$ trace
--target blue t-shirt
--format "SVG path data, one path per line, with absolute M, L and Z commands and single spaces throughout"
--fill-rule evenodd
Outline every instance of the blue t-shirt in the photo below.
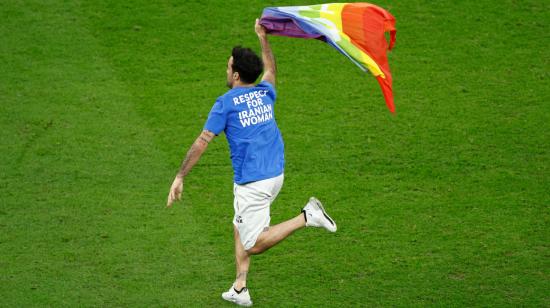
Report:
M 234 183 L 243 184 L 275 177 L 283 173 L 284 167 L 284 145 L 281 134 L 275 120 L 274 111 L 274 105 L 276 98 L 276 92 L 273 86 L 265 80 L 253 87 L 241 87 L 233 88 L 217 99 L 212 108 L 205 124 L 204 129 L 212 132 L 217 135 L 223 131 L 225 132 L 230 148 L 232 164 L 234 171 Z

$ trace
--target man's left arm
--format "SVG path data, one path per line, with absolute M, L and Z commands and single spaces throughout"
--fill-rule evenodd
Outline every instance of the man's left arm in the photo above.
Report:
M 169 193 L 167 203 L 167 207 L 171 207 L 174 202 L 181 199 L 181 195 L 183 190 L 184 179 L 198 161 L 208 146 L 209 142 L 215 137 L 215 134 L 207 130 L 203 130 L 202 132 L 192 145 L 188 151 L 185 158 L 182 163 L 180 169 L 173 182 Z
M 262 59 L 264 66 L 264 73 L 262 77 L 262 81 L 266 81 L 275 87 L 276 76 L 277 72 L 275 58 L 274 56 L 267 38 L 267 32 L 266 28 L 259 23 L 259 19 L 256 19 L 255 27 L 255 31 L 259 39 L 262 51 Z

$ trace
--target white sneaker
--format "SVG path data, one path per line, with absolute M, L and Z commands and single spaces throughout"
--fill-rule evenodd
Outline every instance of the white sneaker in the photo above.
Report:
M 252 306 L 253 303 L 252 303 L 248 289 L 245 287 L 239 292 L 237 292 L 234 288 L 234 286 L 231 286 L 229 290 L 226 292 L 222 293 L 222 297 L 223 299 L 234 303 L 240 306 L 244 306 L 247 307 Z
M 322 227 L 326 229 L 331 232 L 336 232 L 337 228 L 336 224 L 325 211 L 320 201 L 314 197 L 311 197 L 306 205 L 303 209 L 304 214 L 306 221 L 306 226 L 317 227 Z

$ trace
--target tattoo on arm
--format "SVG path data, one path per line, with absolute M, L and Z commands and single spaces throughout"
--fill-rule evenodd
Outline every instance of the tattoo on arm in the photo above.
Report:
M 207 143 L 211 142 L 206 138 L 202 136 L 200 136 L 199 139 Z

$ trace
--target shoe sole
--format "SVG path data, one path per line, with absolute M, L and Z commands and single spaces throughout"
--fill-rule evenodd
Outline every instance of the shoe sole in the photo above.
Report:
M 249 307 L 253 305 L 253 303 L 252 301 L 245 303 L 241 303 L 237 302 L 234 298 L 225 298 L 222 294 L 222 299 L 240 306 Z
M 321 210 L 325 218 L 334 226 L 334 230 L 327 230 L 331 232 L 336 232 L 337 228 L 336 224 L 332 218 L 326 213 L 322 204 L 317 198 L 313 197 L 311 199 L 313 200 L 315 205 Z

